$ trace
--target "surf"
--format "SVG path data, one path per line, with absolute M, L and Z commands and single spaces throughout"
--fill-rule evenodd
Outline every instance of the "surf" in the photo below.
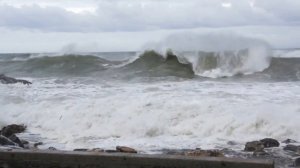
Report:
M 145 46 L 146 49 L 155 51 L 165 58 L 168 58 L 168 53 L 172 52 L 177 58 L 180 63 L 191 65 L 193 71 L 195 75 L 203 77 L 216 78 L 234 76 L 240 74 L 251 74 L 262 71 L 269 67 L 271 60 L 271 50 L 269 44 L 262 40 L 240 36 L 228 33 L 222 34 L 215 34 L 203 35 L 191 33 L 183 33 L 181 34 L 177 34 L 171 35 L 156 43 L 151 43 L 151 45 Z

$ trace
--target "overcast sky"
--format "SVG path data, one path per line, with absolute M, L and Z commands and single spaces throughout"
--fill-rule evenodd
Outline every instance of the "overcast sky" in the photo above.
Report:
M 202 34 L 216 32 L 232 32 L 246 36 L 264 39 L 268 42 L 275 48 L 281 48 L 300 47 L 300 0 L 189 0 L 0 0 L 0 52 L 51 52 L 74 51 L 125 51 L 138 50 L 146 43 L 152 41 L 158 41 L 168 35 L 180 32 L 193 32 Z

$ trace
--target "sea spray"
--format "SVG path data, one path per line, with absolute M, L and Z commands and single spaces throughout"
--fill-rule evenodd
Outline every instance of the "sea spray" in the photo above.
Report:
M 165 57 L 167 57 L 167 52 L 172 51 L 177 56 L 179 61 L 184 64 L 191 64 L 196 75 L 215 78 L 220 77 L 233 76 L 239 74 L 251 74 L 256 72 L 260 72 L 267 68 L 270 64 L 271 56 L 270 48 L 268 44 L 262 40 L 240 36 L 230 33 L 201 35 L 192 33 L 182 33 L 168 36 L 167 38 L 158 43 L 150 43 L 152 44 L 143 48 L 147 50 L 153 50 Z

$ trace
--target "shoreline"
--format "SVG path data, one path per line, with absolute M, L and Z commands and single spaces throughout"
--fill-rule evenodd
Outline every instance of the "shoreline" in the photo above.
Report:
M 26 130 L 26 126 L 22 125 L 12 124 L 13 125 L 8 125 L 2 128 L 0 132 L 0 152 L 18 151 L 22 151 L 26 153 L 36 152 L 47 153 L 49 152 L 60 153 L 78 152 L 84 154 L 132 154 L 152 156 L 158 155 L 180 157 L 199 158 L 203 158 L 207 157 L 212 158 L 240 159 L 261 160 L 274 160 L 275 166 L 276 168 L 291 167 L 295 167 L 300 166 L 300 146 L 298 142 L 294 140 L 288 139 L 282 142 L 276 140 L 271 138 L 267 138 L 256 141 L 247 142 L 244 149 L 238 150 L 236 148 L 234 149 L 235 142 L 227 142 L 231 144 L 232 148 L 214 149 L 204 149 L 200 148 L 190 149 L 167 149 L 153 150 L 151 154 L 149 152 L 141 151 L 125 146 L 118 146 L 114 149 L 109 149 L 95 148 L 91 149 L 85 148 L 79 148 L 71 150 L 64 150 L 58 149 L 54 147 L 49 147 L 46 149 L 40 149 L 39 146 L 44 145 L 43 142 L 32 142 L 20 139 L 18 135 Z

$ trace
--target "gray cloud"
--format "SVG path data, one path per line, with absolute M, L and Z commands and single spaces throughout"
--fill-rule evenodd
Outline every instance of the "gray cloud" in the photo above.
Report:
M 127 32 L 96 32 L 92 33 L 84 32 L 86 33 L 76 32 L 46 32 L 27 30 L 19 29 L 15 30 L 4 28 L 0 28 L 0 32 L 1 36 L 0 41 L 0 53 L 13 52 L 64 52 L 70 48 L 75 52 L 86 52 L 109 51 L 134 51 L 142 49 L 145 44 L 152 42 L 159 42 L 166 37 L 171 34 L 190 32 L 202 35 L 213 33 L 232 32 L 244 36 L 253 38 L 262 39 L 270 43 L 273 48 L 288 48 L 299 47 L 300 41 L 300 26 L 244 26 L 240 27 L 214 28 L 187 29 L 183 30 L 163 30 L 149 31 Z
M 269 13 L 285 22 L 291 24 L 295 24 L 296 22 L 299 26 L 300 22 L 300 12 L 299 14 L 300 8 L 300 1 L 296 0 L 284 0 L 286 1 L 278 0 L 274 0 L 270 1 L 264 0 L 257 0 L 255 3 L 257 7 L 264 11 Z
M 202 0 L 204 1 L 192 0 L 183 1 L 175 0 L 123 0 L 107 1 L 109 0 L 95 1 L 88 1 L 91 7 L 96 4 L 96 11 L 92 13 L 75 13 L 65 9 L 70 6 L 70 1 L 43 1 L 43 4 L 36 1 L 31 1 L 27 4 L 22 4 L 20 0 L 13 3 L 0 5 L 0 27 L 19 29 L 35 29 L 44 31 L 65 32 L 90 32 L 113 31 L 136 31 L 166 29 L 179 29 L 205 27 L 224 27 L 235 26 L 258 25 L 299 25 L 300 15 L 300 1 L 294 0 L 281 1 L 279 0 L 242 0 L 238 1 L 234 0 L 227 0 L 226 2 L 221 0 Z M 80 1 L 74 1 L 75 7 L 80 6 Z M 223 5 L 231 3 L 229 6 Z M 19 6 L 13 6 L 14 3 Z
M 4 27 L 13 28 L 21 28 L 36 29 L 50 31 L 82 31 L 89 30 L 91 25 L 92 16 L 88 15 L 80 15 L 70 12 L 58 7 L 49 7 L 43 8 L 37 5 L 31 6 L 24 6 L 20 8 L 13 7 L 9 6 L 2 5 L 4 6 L 0 6 L 0 26 Z
M 171 34 L 183 32 L 193 32 L 203 34 L 227 31 L 265 40 L 275 48 L 299 47 L 300 39 L 300 1 L 295 0 L 184 0 L 83 0 L 11 0 L 0 0 L 0 52 L 58 52 L 70 49 L 80 52 L 93 51 L 112 51 L 139 50 L 146 43 L 153 41 L 157 41 Z M 75 11 L 79 9 L 81 12 Z

